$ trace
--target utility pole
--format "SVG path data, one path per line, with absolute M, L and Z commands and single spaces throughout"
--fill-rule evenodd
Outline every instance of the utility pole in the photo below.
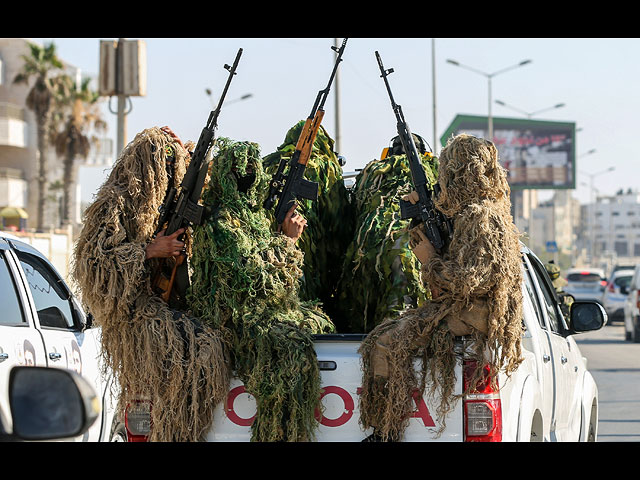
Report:
M 438 142 L 437 136 L 436 119 L 436 85 L 435 62 L 435 40 L 436 39 L 432 38 L 432 96 L 433 108 L 432 112 L 433 118 L 433 151 L 434 155 L 438 154 L 437 142 Z
M 335 149 L 340 156 L 341 152 L 341 142 L 340 119 L 340 108 L 339 71 L 336 71 L 334 80 L 335 84 L 334 92 L 335 110 Z M 334 45 L 336 49 L 339 48 L 339 39 L 334 37 Z
M 116 157 L 122 152 L 126 143 L 126 116 L 125 109 L 127 97 L 123 92 L 124 88 L 124 38 L 120 38 L 117 43 L 116 50 L 116 80 L 117 102 L 117 141 L 116 145 L 117 151 Z

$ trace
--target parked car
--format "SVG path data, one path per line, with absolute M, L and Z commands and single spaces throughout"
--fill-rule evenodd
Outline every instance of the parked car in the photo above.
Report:
M 603 293 L 602 300 L 602 304 L 607 312 L 610 323 L 614 321 L 624 321 L 624 303 L 629 291 L 629 287 L 634 271 L 633 269 L 621 269 L 613 272 Z
M 593 268 L 574 268 L 567 271 L 567 284 L 563 290 L 567 293 L 572 295 L 576 300 L 593 301 L 601 303 L 604 290 L 607 284 L 605 275 L 603 269 Z
M 628 289 L 628 294 L 624 303 L 624 316 L 625 338 L 626 340 L 630 340 L 636 343 L 640 343 L 640 315 L 638 301 L 639 301 L 640 279 L 640 265 L 637 265 L 634 270 Z
M 610 276 L 614 275 L 612 274 L 619 270 L 634 270 L 635 266 L 636 265 L 615 265 L 612 270 L 610 274 Z
M 11 370 L 17 366 L 49 367 L 73 371 L 82 376 L 98 394 L 102 413 L 100 419 L 74 440 L 79 441 L 97 441 L 110 435 L 108 426 L 112 425 L 114 408 L 109 385 L 110 378 L 103 374 L 100 362 L 100 328 L 91 328 L 78 300 L 55 268 L 40 251 L 11 234 L 0 232 L 0 303 L 2 310 L 0 317 L 0 416 L 7 431 L 14 430 L 11 420 L 8 390 Z

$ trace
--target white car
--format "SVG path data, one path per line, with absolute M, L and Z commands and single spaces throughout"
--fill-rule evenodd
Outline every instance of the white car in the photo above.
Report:
M 577 300 L 602 302 L 602 297 L 606 283 L 604 270 L 596 268 L 574 268 L 567 271 L 567 284 L 563 289 L 565 292 L 570 294 Z
M 627 297 L 629 287 L 634 271 L 633 269 L 624 269 L 613 272 L 603 293 L 602 300 L 602 304 L 608 314 L 609 322 L 616 320 L 624 321 L 624 304 Z

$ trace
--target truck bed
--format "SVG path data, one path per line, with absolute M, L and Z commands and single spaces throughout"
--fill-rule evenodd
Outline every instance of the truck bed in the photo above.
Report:
M 369 430 L 364 431 L 359 423 L 359 393 L 362 377 L 360 357 L 357 351 L 365 335 L 358 334 L 315 335 L 315 348 L 320 366 L 323 387 L 324 391 L 321 400 L 324 410 L 316 436 L 316 441 L 360 441 L 373 432 Z M 226 405 L 219 405 L 215 413 L 214 427 L 207 437 L 207 441 L 250 441 L 250 426 L 256 411 L 255 399 L 244 391 L 244 385 L 235 377 L 231 384 L 230 392 Z M 455 409 L 446 419 L 447 427 L 441 437 L 435 438 L 434 432 L 438 429 L 435 420 L 435 407 L 429 404 L 427 397 L 416 403 L 416 409 L 405 434 L 404 441 L 463 441 L 463 425 L 462 402 L 458 402 Z M 462 368 L 461 363 L 456 370 L 456 394 L 462 393 Z

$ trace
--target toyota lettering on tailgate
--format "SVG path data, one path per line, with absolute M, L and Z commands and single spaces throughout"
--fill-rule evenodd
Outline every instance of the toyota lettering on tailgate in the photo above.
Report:
M 320 400 L 321 402 L 326 395 L 335 395 L 339 397 L 343 404 L 342 414 L 336 418 L 329 418 L 321 414 L 318 408 L 316 411 L 316 418 L 320 424 L 329 427 L 339 427 L 345 424 L 352 418 L 355 407 L 354 399 L 348 391 L 338 386 L 325 386 L 321 395 Z M 227 416 L 232 423 L 244 427 L 251 426 L 255 418 L 255 412 L 251 417 L 246 416 L 246 411 L 242 414 L 236 411 L 236 401 L 239 396 L 243 394 L 250 396 L 246 391 L 243 384 L 232 389 L 227 396 L 225 412 Z M 411 417 L 421 419 L 425 427 L 435 427 L 435 424 L 423 398 L 417 392 L 413 395 L 416 406 L 416 410 L 412 413 Z M 356 392 L 359 394 L 361 389 L 359 387 Z

